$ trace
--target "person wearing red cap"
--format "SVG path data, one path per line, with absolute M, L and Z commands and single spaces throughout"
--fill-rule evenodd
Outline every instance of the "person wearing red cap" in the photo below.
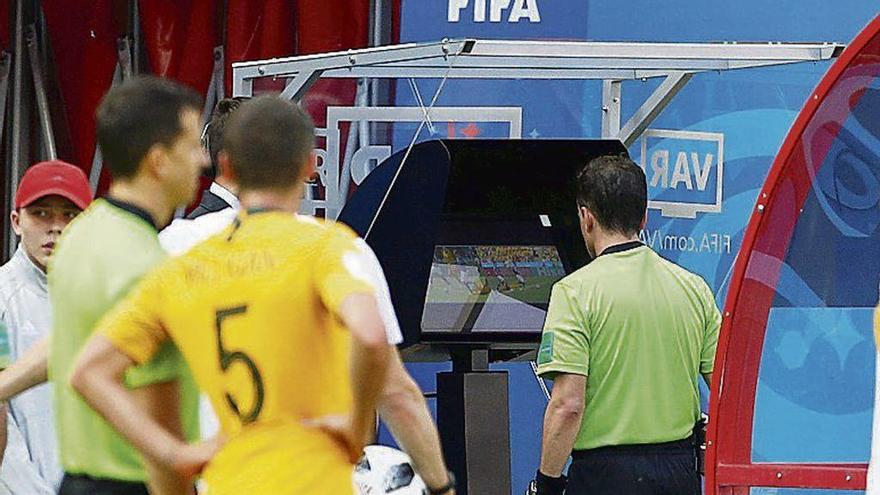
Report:
M 61 230 L 75 216 L 89 205 L 93 198 L 88 179 L 79 167 L 56 160 L 36 164 L 27 170 L 19 184 L 15 198 L 15 210 L 10 214 L 13 228 L 22 241 L 26 255 L 45 274 L 47 263 Z
M 59 457 L 64 473 L 58 492 L 63 495 L 180 494 L 193 491 L 178 476 L 143 458 L 92 411 L 70 388 L 68 368 L 98 321 L 133 287 L 136 281 L 164 259 L 157 232 L 171 220 L 174 209 L 189 203 L 196 192 L 199 172 L 208 164 L 200 145 L 198 123 L 202 102 L 197 93 L 179 84 L 151 76 L 137 76 L 108 91 L 96 112 L 97 138 L 106 166 L 113 177 L 107 196 L 94 201 L 61 235 L 48 268 L 47 283 L 51 297 L 52 338 L 45 340 L 0 374 L 0 402 L 52 378 L 54 415 Z M 153 417 L 191 440 L 198 436 L 197 389 L 174 346 L 167 346 L 157 359 L 128 373 L 125 380 Z M 187 453 L 203 454 L 202 450 L 188 448 Z M 0 495 L 4 494 L 0 478 Z
M 59 236 L 68 223 L 91 203 L 93 196 L 86 176 L 79 167 L 60 161 L 49 161 L 35 164 L 26 171 L 18 186 L 10 219 L 13 229 L 21 241 L 12 259 L 0 268 L 0 322 L 6 328 L 10 363 L 19 360 L 25 352 L 37 345 L 50 331 L 50 308 L 47 290 L 46 266 Z M 63 472 L 58 460 L 50 386 L 42 385 L 19 395 L 10 401 L 8 415 L 0 415 L 0 423 L 8 419 L 8 440 L 0 476 L 0 485 L 5 485 L 14 494 L 33 494 L 54 493 L 60 483 Z

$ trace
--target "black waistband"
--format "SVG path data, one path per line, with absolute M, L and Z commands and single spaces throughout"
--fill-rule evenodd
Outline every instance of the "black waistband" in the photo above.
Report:
M 580 450 L 576 450 L 571 453 L 574 460 L 585 459 L 596 456 L 609 455 L 619 455 L 673 453 L 692 452 L 695 447 L 695 439 L 692 435 L 684 439 L 670 442 L 651 444 L 640 444 L 609 446 L 592 449 Z
M 83 474 L 77 474 L 65 473 L 62 485 L 61 493 L 80 493 L 85 494 L 95 489 L 103 489 L 107 493 L 132 494 L 147 493 L 147 489 L 145 483 L 100 478 L 96 478 Z

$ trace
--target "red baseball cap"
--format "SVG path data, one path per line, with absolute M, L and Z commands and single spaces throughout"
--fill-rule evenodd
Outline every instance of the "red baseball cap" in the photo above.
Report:
M 27 170 L 19 183 L 15 198 L 15 208 L 25 207 L 43 197 L 51 195 L 58 195 L 68 199 L 81 209 L 85 209 L 93 201 L 93 196 L 89 182 L 84 172 L 80 168 L 65 162 L 57 160 L 36 163 Z

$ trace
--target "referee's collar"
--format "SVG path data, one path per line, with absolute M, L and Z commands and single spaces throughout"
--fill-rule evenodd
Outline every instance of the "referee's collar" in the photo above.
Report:
M 598 256 L 608 255 L 623 252 L 634 249 L 644 246 L 643 242 L 637 241 L 629 241 L 627 242 L 610 246 L 604 249 Z
M 106 195 L 103 199 L 114 207 L 124 210 L 144 220 L 145 221 L 158 232 L 160 230 L 150 213 L 143 209 L 131 203 L 116 199 Z

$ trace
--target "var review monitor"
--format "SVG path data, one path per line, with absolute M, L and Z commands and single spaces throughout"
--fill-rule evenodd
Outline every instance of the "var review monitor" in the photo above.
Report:
M 422 321 L 422 332 L 464 333 L 477 332 L 541 332 L 553 284 L 565 276 L 565 269 L 555 246 L 513 245 L 437 245 L 434 252 Z

